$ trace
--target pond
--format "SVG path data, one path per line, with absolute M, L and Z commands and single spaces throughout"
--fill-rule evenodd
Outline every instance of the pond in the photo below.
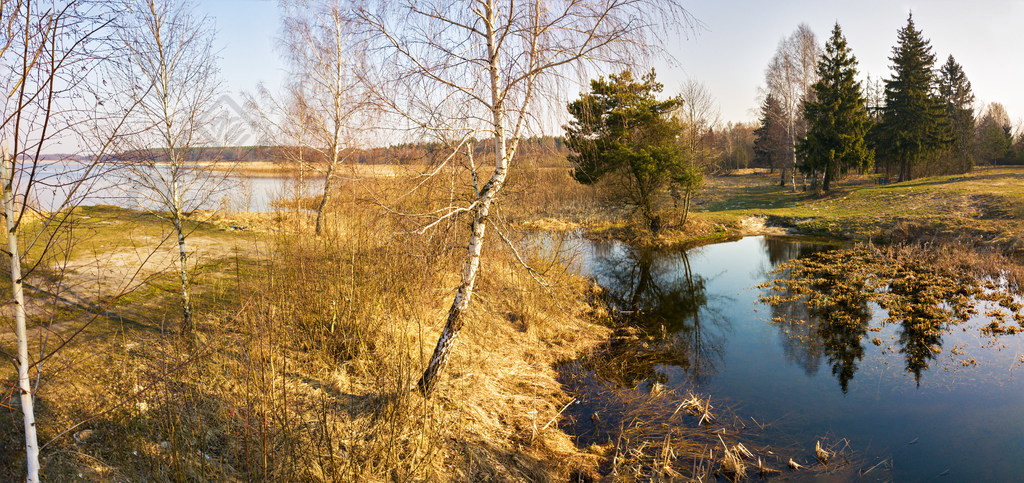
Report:
M 603 394 L 612 386 L 642 394 L 668 387 L 683 395 L 690 391 L 712 397 L 715 404 L 760 427 L 754 440 L 780 448 L 802 448 L 792 456 L 803 462 L 813 461 L 815 443 L 820 440 L 843 441 L 845 449 L 859 458 L 857 473 L 864 479 L 979 481 L 1024 481 L 1024 334 L 992 336 L 978 330 L 990 322 L 984 306 L 958 324 L 942 324 L 940 331 L 917 330 L 913 324 L 891 319 L 876 301 L 858 301 L 858 324 L 835 324 L 833 314 L 810 309 L 803 299 L 769 305 L 763 300 L 772 293 L 764 284 L 780 276 L 774 269 L 787 261 L 843 248 L 839 245 L 784 237 L 753 237 L 681 251 L 644 251 L 616 241 L 590 241 L 576 235 L 558 245 L 566 253 L 571 252 L 578 267 L 604 289 L 604 298 L 613 315 L 647 334 L 643 343 L 631 348 L 630 357 L 617 359 L 613 371 L 592 364 L 570 363 L 560 369 L 566 379 L 574 372 L 569 389 L 582 401 L 567 408 L 564 426 L 582 446 L 610 443 L 629 421 L 609 411 Z M 553 248 L 553 238 L 543 242 Z

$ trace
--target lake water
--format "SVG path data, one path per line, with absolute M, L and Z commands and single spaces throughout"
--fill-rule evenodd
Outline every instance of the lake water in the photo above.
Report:
M 771 423 L 757 435 L 760 441 L 804 449 L 803 461 L 811 460 L 817 439 L 847 440 L 863 467 L 882 466 L 862 478 L 903 481 L 1024 481 L 1024 334 L 995 338 L 981 334 L 978 329 L 989 321 L 985 315 L 976 315 L 966 323 L 947 327 L 940 335 L 918 333 L 899 322 L 884 322 L 887 312 L 874 303 L 867 303 L 870 331 L 831 327 L 798 302 L 772 308 L 758 299 L 767 292 L 757 286 L 774 277 L 773 269 L 782 262 L 839 246 L 784 237 L 753 237 L 676 252 L 642 251 L 615 241 L 590 241 L 573 235 L 558 246 L 574 256 L 578 267 L 607 291 L 607 301 L 617 313 L 640 314 L 630 319 L 657 337 L 637 350 L 649 352 L 635 368 L 618 366 L 615 384 L 640 392 L 650 391 L 656 382 L 684 394 L 689 390 L 712 396 L 717 405 L 730 407 L 738 417 Z M 601 409 L 601 384 L 574 388 L 582 402 L 566 409 L 566 429 L 575 434 L 580 445 L 614 441 L 615 416 L 604 415 L 601 428 L 591 423 L 593 412 Z M 808 320 L 807 325 L 772 322 L 777 317 Z M 589 376 L 596 382 L 603 378 L 593 371 Z M 550 237 L 544 244 L 555 247 Z
M 154 199 L 154 192 L 140 186 L 126 170 L 110 166 L 95 166 L 86 172 L 86 165 L 70 162 L 42 162 L 37 165 L 31 197 L 34 204 L 43 210 L 50 211 L 59 207 L 70 195 L 76 205 L 99 205 L 104 204 L 133 209 L 163 209 Z M 255 212 L 275 211 L 274 201 L 296 195 L 298 182 L 289 177 L 247 176 L 241 173 L 198 172 L 196 176 L 185 176 L 184 182 L 192 187 L 189 191 L 189 198 L 185 204 L 188 209 L 204 209 L 234 212 L 248 211 Z M 316 193 L 323 180 L 308 180 L 302 194 L 306 196 Z M 23 186 L 30 173 L 23 166 L 18 169 L 19 186 Z

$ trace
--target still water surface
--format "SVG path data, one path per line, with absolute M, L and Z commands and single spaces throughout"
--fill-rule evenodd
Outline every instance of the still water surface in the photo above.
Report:
M 814 317 L 800 302 L 772 308 L 758 300 L 767 290 L 758 288 L 781 262 L 839 246 L 785 237 L 753 237 L 676 252 L 643 251 L 616 241 L 590 241 L 575 235 L 559 246 L 574 254 L 577 265 L 607 291 L 609 304 L 620 312 L 636 311 L 647 332 L 662 333 L 662 343 L 650 345 L 660 363 L 633 368 L 630 379 L 638 391 L 648 391 L 656 381 L 684 394 L 690 389 L 712 396 L 717 404 L 732 407 L 739 416 L 772 423 L 762 433 L 763 441 L 811 449 L 819 438 L 846 439 L 866 467 L 888 460 L 872 477 L 902 481 L 1024 481 L 1024 344 L 1020 335 L 990 338 L 977 329 L 989 321 L 981 314 L 936 336 L 916 334 L 897 322 L 884 322 L 886 311 L 870 302 L 870 327 L 880 328 L 878 332 L 836 328 Z M 593 394 L 580 394 L 582 401 L 567 411 L 579 444 L 604 443 L 615 436 L 588 423 L 600 397 L 596 384 Z M 776 316 L 809 320 L 808 325 L 773 321 Z
M 164 209 L 153 199 L 157 198 L 152 191 L 135 182 L 127 170 L 113 166 L 94 166 L 73 162 L 41 162 L 36 167 L 31 203 L 46 211 L 58 209 L 70 197 L 73 205 L 110 205 L 132 209 Z M 246 176 L 244 172 L 232 173 L 198 171 L 194 176 L 183 176 L 183 183 L 190 186 L 185 204 L 186 208 L 235 212 L 266 212 L 275 210 L 274 201 L 287 197 L 294 197 L 297 192 L 297 181 L 291 178 L 275 176 Z M 306 196 L 317 192 L 322 180 L 308 180 L 300 195 Z M 28 166 L 19 166 L 17 175 L 22 191 L 30 174 Z

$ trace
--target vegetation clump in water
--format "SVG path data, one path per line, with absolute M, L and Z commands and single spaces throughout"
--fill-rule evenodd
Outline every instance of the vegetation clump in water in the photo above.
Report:
M 759 286 L 770 291 L 759 298 L 775 309 L 774 323 L 784 326 L 805 326 L 814 323 L 833 371 L 845 392 L 864 351 L 861 341 L 871 332 L 880 332 L 882 325 L 901 324 L 897 342 L 905 360 L 907 371 L 913 373 L 918 383 L 922 372 L 941 351 L 942 334 L 979 315 L 979 308 L 988 307 L 984 314 L 990 321 L 979 329 L 984 336 L 995 336 L 1020 333 L 1024 316 L 1021 312 L 1021 268 L 1005 258 L 977 252 L 955 245 L 931 246 L 918 244 L 883 247 L 861 245 L 848 249 L 822 252 L 779 265 L 773 273 L 777 276 Z M 872 324 L 871 302 L 888 313 L 878 324 Z M 881 340 L 876 337 L 871 342 L 880 346 Z M 1009 325 L 1011 318 L 1017 325 Z

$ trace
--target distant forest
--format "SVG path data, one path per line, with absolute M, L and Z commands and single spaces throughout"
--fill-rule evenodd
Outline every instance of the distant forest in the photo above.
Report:
M 403 143 L 384 147 L 357 149 L 350 153 L 350 162 L 360 164 L 428 164 L 440 156 L 449 154 L 451 148 L 435 142 L 421 143 Z M 298 159 L 298 146 L 230 146 L 226 147 L 196 147 L 189 150 L 187 160 L 195 162 L 281 162 Z M 568 152 L 561 137 L 549 136 L 540 136 L 523 139 L 519 144 L 518 152 L 539 167 L 556 167 L 567 166 L 566 156 Z M 110 157 L 124 159 L 145 159 L 149 161 L 163 161 L 166 155 L 159 150 L 148 150 L 121 153 Z M 475 156 L 482 161 L 494 156 L 493 139 L 472 141 Z M 306 148 L 303 157 L 313 163 L 324 162 L 313 149 Z M 75 160 L 86 157 L 55 154 L 42 157 L 47 160 Z
M 701 154 L 710 171 L 714 173 L 755 167 L 772 168 L 770 164 L 758 165 L 754 163 L 754 130 L 757 126 L 752 123 L 728 123 L 716 129 L 712 128 L 702 135 L 702 144 L 706 146 Z M 384 147 L 356 149 L 350 162 L 358 164 L 381 164 L 404 165 L 428 164 L 450 153 L 450 148 L 436 142 L 421 142 L 417 143 L 402 143 Z M 231 146 L 190 148 L 188 160 L 203 162 L 223 161 L 228 162 L 283 162 L 297 158 L 297 146 Z M 522 162 L 538 167 L 568 167 L 567 156 L 569 152 L 561 136 L 536 136 L 523 139 L 519 144 L 518 153 L 523 156 Z M 473 140 L 475 158 L 485 163 L 494 156 L 493 139 Z M 152 161 L 162 161 L 163 154 L 156 149 L 143 152 L 123 153 L 114 157 L 125 159 L 142 158 Z M 44 156 L 45 160 L 75 160 L 86 157 L 57 154 Z M 303 156 L 312 163 L 323 162 L 312 149 L 307 148 Z

